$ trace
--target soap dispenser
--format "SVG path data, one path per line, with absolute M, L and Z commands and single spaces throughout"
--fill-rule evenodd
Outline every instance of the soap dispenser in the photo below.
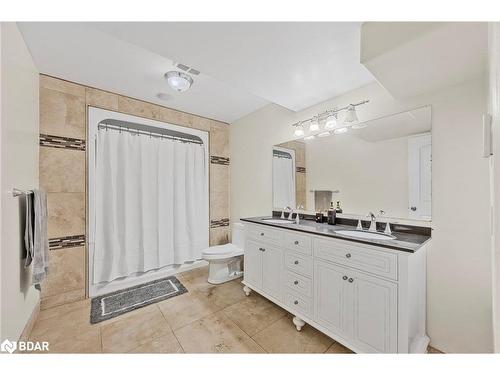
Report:
M 332 201 L 329 209 L 327 212 L 327 223 L 330 225 L 335 225 L 336 223 L 336 210 L 335 210 L 333 201 Z
M 340 201 L 337 201 L 335 212 L 338 214 L 343 212 L 343 211 L 340 205 Z

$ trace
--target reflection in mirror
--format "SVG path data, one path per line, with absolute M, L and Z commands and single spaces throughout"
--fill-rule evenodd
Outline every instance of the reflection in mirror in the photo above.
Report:
M 295 208 L 296 204 L 295 161 L 295 150 L 279 147 L 273 147 L 273 206 L 276 208 L 282 209 L 286 207 Z
M 333 200 L 335 207 L 338 200 L 345 215 L 365 215 L 369 212 L 379 213 L 382 209 L 387 217 L 422 220 L 431 220 L 431 107 L 428 106 L 364 122 L 355 123 L 346 133 L 340 134 L 325 132 L 323 123 L 314 138 L 308 133 L 304 139 L 298 139 L 278 145 L 279 148 L 286 149 L 294 152 L 296 160 L 295 176 L 295 205 L 286 204 L 274 194 L 274 209 L 281 209 L 285 206 L 296 207 L 301 204 L 307 212 L 324 212 Z M 273 191 L 282 191 L 292 182 L 283 182 L 282 165 L 274 162 L 275 158 L 273 154 Z M 293 202 L 289 197 L 287 202 Z

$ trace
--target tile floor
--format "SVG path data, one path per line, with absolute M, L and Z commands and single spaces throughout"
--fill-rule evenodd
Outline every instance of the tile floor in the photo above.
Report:
M 41 311 L 30 336 L 31 341 L 49 341 L 50 353 L 267 353 L 352 353 L 351 351 L 310 326 L 306 325 L 301 332 L 297 332 L 289 314 L 284 310 L 254 292 L 247 298 L 242 290 L 241 280 L 236 280 L 216 286 L 207 283 L 207 266 L 177 275 L 189 291 L 185 294 L 151 305 L 94 325 L 90 325 L 90 300 L 84 300 L 48 309 Z

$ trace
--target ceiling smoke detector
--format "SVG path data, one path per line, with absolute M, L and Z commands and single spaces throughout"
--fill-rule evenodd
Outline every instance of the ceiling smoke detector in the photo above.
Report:
M 170 87 L 176 91 L 183 92 L 189 89 L 193 83 L 193 78 L 189 75 L 185 73 L 177 71 L 170 71 L 165 74 L 165 77 Z

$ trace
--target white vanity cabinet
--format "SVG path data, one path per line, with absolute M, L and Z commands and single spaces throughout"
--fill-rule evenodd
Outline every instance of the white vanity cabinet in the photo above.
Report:
M 245 222 L 246 238 L 244 265 L 244 289 L 247 294 L 254 290 L 295 315 L 293 321 L 299 331 L 306 322 L 357 353 L 422 353 L 426 351 L 429 340 L 425 331 L 426 307 L 426 245 L 412 253 L 335 238 Z

